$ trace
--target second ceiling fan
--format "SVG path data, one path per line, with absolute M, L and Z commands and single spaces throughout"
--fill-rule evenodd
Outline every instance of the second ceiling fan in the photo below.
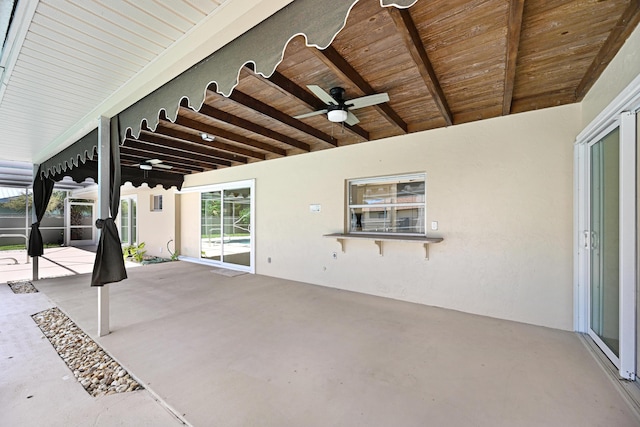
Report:
M 389 97 L 387 93 L 382 93 L 365 96 L 349 100 L 344 100 L 344 89 L 340 87 L 333 87 L 328 93 L 320 87 L 316 85 L 307 85 L 308 89 L 317 97 L 327 104 L 327 108 L 304 114 L 294 116 L 294 118 L 299 119 L 327 113 L 328 120 L 332 122 L 342 123 L 343 122 L 349 125 L 354 125 L 360 122 L 358 119 L 350 110 L 371 106 L 389 101 Z
M 137 166 L 141 169 L 146 171 L 151 170 L 154 168 L 165 169 L 170 169 L 174 168 L 172 166 L 163 164 L 163 161 L 158 159 L 151 159 L 143 161 L 139 164 L 133 166 Z

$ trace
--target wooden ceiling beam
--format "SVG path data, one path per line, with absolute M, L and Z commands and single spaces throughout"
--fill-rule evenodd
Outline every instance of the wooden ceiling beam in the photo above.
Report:
M 156 137 L 164 137 L 164 145 L 168 144 L 172 147 L 176 147 L 185 151 L 193 150 L 200 153 L 205 153 L 209 156 L 222 160 L 227 160 L 231 162 L 246 164 L 248 161 L 246 157 L 239 156 L 218 150 L 211 146 L 205 141 L 191 134 L 182 135 L 182 133 L 178 133 L 182 136 L 185 136 L 185 138 L 178 137 L 176 132 L 163 126 L 159 122 L 158 125 L 153 133 Z
M 502 114 L 507 115 L 511 113 L 511 107 L 516 73 L 516 69 L 523 17 L 524 5 L 525 0 L 511 0 L 509 6 L 509 10 L 507 36 L 507 45 L 505 63 L 505 72 L 504 89 Z
M 326 109 L 326 105 L 319 99 L 295 83 L 276 71 L 267 79 L 263 80 L 273 87 L 279 89 L 287 94 L 295 97 L 309 106 L 314 110 Z M 344 127 L 349 131 L 361 137 L 366 141 L 370 141 L 370 136 L 368 132 L 358 125 L 349 125 L 344 122 Z
M 222 139 L 242 143 L 246 140 L 250 142 L 249 138 L 234 134 L 223 129 L 200 122 L 189 118 L 178 116 L 172 124 L 179 129 L 192 129 L 212 135 L 217 138 L 212 142 L 215 143 L 212 147 L 225 151 L 260 160 L 265 160 L 266 156 L 264 153 L 225 143 L 218 141 L 218 139 Z M 283 149 L 281 155 L 286 155 Z M 167 121 L 166 123 L 172 123 Z
M 576 90 L 576 97 L 575 102 L 581 101 L 622 46 L 626 40 L 636 27 L 640 21 L 640 0 L 631 0 L 629 5 L 617 22 L 583 77 Z
M 378 93 L 364 79 L 332 46 L 328 46 L 326 49 L 322 50 L 312 47 L 311 50 L 324 64 L 342 79 L 349 81 L 359 88 L 364 95 L 372 95 Z M 404 133 L 408 133 L 408 126 L 400 116 L 390 107 L 388 103 L 378 104 L 373 106 L 391 123 L 400 128 Z
M 166 169 L 169 170 L 178 170 L 185 171 L 189 173 L 194 172 L 204 172 L 206 169 L 203 167 L 194 165 L 194 163 L 182 163 L 173 159 L 166 159 L 166 158 L 162 160 L 162 164 L 173 167 L 173 169 Z M 141 163 L 150 159 L 139 152 L 120 152 L 120 159 L 122 164 L 122 161 L 137 163 Z
M 220 159 L 211 153 L 211 149 L 203 146 L 198 146 L 175 140 L 146 131 L 142 131 L 137 140 L 141 143 L 154 146 L 155 152 L 160 152 L 170 156 L 175 151 L 181 151 L 190 155 L 194 158 L 199 158 L 193 154 L 195 153 L 205 157 L 208 162 L 224 166 L 231 166 L 231 161 Z
M 161 121 L 160 121 L 154 133 L 174 138 L 182 141 L 194 144 L 197 146 L 205 146 L 212 149 L 212 155 L 221 159 L 228 160 L 244 164 L 248 163 L 248 159 L 245 157 L 234 153 L 232 154 L 225 151 L 220 151 L 218 148 L 218 144 L 214 141 L 206 141 L 201 138 L 203 137 L 168 127 Z
M 126 146 L 121 146 L 121 153 L 128 155 L 144 156 L 146 160 L 153 158 L 159 157 L 181 164 L 187 164 L 208 170 L 209 169 L 216 169 L 219 164 L 208 161 L 207 159 L 191 157 L 187 154 L 176 150 L 176 153 L 172 154 L 170 149 L 142 143 L 138 140 L 126 139 Z
M 192 120 L 187 118 L 180 114 L 174 123 L 184 126 L 191 127 L 210 134 L 254 148 L 255 148 L 285 157 L 287 154 L 285 150 L 275 146 L 240 135 L 234 133 L 215 126 L 204 123 L 197 120 Z M 209 119 L 210 117 L 201 113 L 190 110 L 188 111 L 204 119 Z M 253 157 L 253 155 L 243 154 L 249 157 Z M 185 107 L 181 107 L 182 111 Z M 199 125 L 196 127 L 196 122 Z M 189 125 L 190 122 L 193 126 Z
M 310 146 L 305 143 L 247 120 L 241 118 L 213 107 L 205 103 L 202 106 L 198 112 L 213 119 L 235 126 L 239 127 L 263 136 L 280 142 L 307 152 L 311 151 Z
M 512 101 L 511 114 L 553 107 L 573 103 L 575 102 L 575 91 L 571 88 L 567 88 L 563 90 L 556 90 L 543 93 L 539 93 L 528 97 L 517 98 Z
M 441 86 L 423 44 L 416 26 L 408 10 L 406 9 L 398 9 L 394 7 L 389 7 L 387 9 L 397 29 L 419 72 L 447 126 L 453 125 L 453 116 Z M 522 2 L 525 0 L 516 0 Z
M 269 105 L 242 92 L 235 88 L 229 97 L 233 101 L 246 107 L 267 117 L 278 121 L 300 131 L 329 144 L 333 146 L 337 146 L 337 140 L 331 136 L 317 129 L 274 108 Z M 208 91 L 209 95 L 213 92 Z

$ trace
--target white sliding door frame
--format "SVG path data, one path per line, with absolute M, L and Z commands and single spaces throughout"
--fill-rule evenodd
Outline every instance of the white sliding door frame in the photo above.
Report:
M 636 374 L 637 276 L 637 252 L 636 239 L 637 233 L 637 167 L 636 163 L 637 125 L 636 115 L 640 109 L 640 75 L 577 137 L 574 152 L 574 251 L 576 255 L 574 261 L 574 327 L 576 331 L 590 334 L 617 367 L 621 378 L 635 380 Z M 590 163 L 589 147 L 616 128 L 620 128 L 620 155 L 619 237 L 620 241 L 619 278 L 620 290 L 619 303 L 620 343 L 619 358 L 614 355 L 590 329 L 590 221 L 589 214 L 590 202 L 589 187 Z

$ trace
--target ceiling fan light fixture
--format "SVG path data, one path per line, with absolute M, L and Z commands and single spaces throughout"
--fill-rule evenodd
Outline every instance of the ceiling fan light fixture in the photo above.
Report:
M 145 170 L 152 170 L 152 166 L 148 164 L 140 164 L 139 167 L 140 169 Z
M 210 142 L 214 141 L 215 137 L 216 136 L 206 133 L 202 132 L 204 133 L 201 133 L 201 137 L 204 141 L 209 142 Z
M 332 122 L 336 122 L 338 123 L 343 122 L 347 120 L 348 115 L 346 110 L 338 109 L 334 110 L 332 110 L 328 112 L 328 120 Z

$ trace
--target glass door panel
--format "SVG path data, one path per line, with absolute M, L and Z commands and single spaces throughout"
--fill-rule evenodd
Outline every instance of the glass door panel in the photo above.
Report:
M 238 188 L 240 189 L 224 190 L 224 241 L 225 239 L 224 247 L 223 262 L 245 266 L 250 266 L 251 242 L 250 218 L 251 210 L 251 188 Z
M 137 244 L 137 199 L 135 198 L 128 197 L 121 199 L 120 210 L 120 237 L 122 245 L 133 245 Z
M 95 243 L 94 230 L 94 205 L 91 203 L 83 203 L 71 202 L 69 205 L 69 216 L 68 229 L 70 241 L 69 242 L 70 245 L 90 245 Z
M 620 172 L 620 153 L 619 130 L 616 129 L 590 147 L 590 249 L 590 329 L 601 341 L 616 357 L 620 357 L 620 268 L 619 238 Z
M 231 188 L 201 193 L 201 258 L 221 262 L 219 263 L 251 268 L 252 263 L 252 234 L 251 229 L 252 187 Z
M 137 244 L 137 199 L 130 199 L 130 238 L 132 244 Z
M 122 199 L 120 206 L 120 234 L 121 244 L 126 245 L 131 244 L 130 239 L 129 213 L 129 201 L 126 199 Z
M 201 258 L 222 261 L 223 247 L 224 243 L 223 239 L 222 226 L 224 214 L 222 210 L 221 195 L 220 191 L 202 193 L 201 198 Z

